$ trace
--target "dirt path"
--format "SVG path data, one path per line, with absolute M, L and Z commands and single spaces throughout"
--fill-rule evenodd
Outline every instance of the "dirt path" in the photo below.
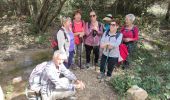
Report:
M 99 83 L 99 80 L 96 78 L 98 73 L 93 69 L 88 70 L 86 69 L 82 70 L 79 70 L 75 71 L 76 74 L 79 79 L 83 80 L 84 83 L 85 81 L 86 87 L 83 91 L 78 91 L 77 97 L 80 98 L 77 100 L 118 100 L 116 99 L 117 97 L 110 86 L 106 84 L 108 83 L 104 82 Z

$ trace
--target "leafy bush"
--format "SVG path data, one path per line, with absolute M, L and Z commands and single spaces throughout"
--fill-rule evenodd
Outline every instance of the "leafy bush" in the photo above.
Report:
M 156 76 L 147 76 L 143 78 L 141 83 L 138 85 L 145 90 L 150 94 L 159 94 L 161 91 L 160 92 L 161 88 L 161 81 L 160 81 L 158 76 L 154 77 Z
M 138 77 L 131 76 L 127 74 L 125 74 L 116 76 L 112 79 L 111 78 L 110 84 L 111 82 L 111 86 L 113 86 L 114 90 L 116 90 L 120 95 L 124 95 L 127 90 L 132 86 L 137 84 L 141 82 L 141 79 L 142 78 Z

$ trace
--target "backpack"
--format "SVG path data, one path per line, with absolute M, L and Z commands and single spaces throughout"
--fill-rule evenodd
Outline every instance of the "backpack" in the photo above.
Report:
M 132 31 L 133 37 L 135 37 L 135 33 L 134 30 L 136 27 L 135 26 L 129 31 Z M 122 31 L 126 30 L 125 29 L 125 27 L 123 27 Z
M 118 62 L 120 62 L 125 61 L 128 55 L 128 49 L 126 45 L 122 43 L 119 45 L 119 50 L 120 54 L 118 58 Z M 118 32 L 115 37 L 117 39 L 120 35 L 122 33 Z M 105 36 L 109 36 L 109 31 L 111 30 L 106 31 L 106 32 Z M 111 37 L 113 37 L 112 35 Z
M 116 39 L 118 38 L 121 33 L 119 32 L 118 31 L 115 37 Z M 106 32 L 105 36 L 109 36 L 110 29 L 107 31 Z M 111 36 L 109 37 L 114 37 L 114 36 L 115 35 Z
M 40 79 L 41 81 L 41 75 L 47 64 L 47 62 L 43 62 L 39 64 L 33 69 L 33 70 L 30 75 L 29 79 L 29 83 L 30 89 L 36 92 L 36 93 L 40 93 L 39 92 L 41 88 Z
M 51 44 L 51 48 L 52 47 L 54 51 L 57 50 L 59 50 L 58 44 L 57 35 L 58 32 L 56 32 L 55 34 L 54 32 L 52 39 L 50 40 Z M 65 39 L 68 41 L 68 38 L 63 28 L 60 28 L 61 31 L 63 31 Z M 65 45 L 64 48 L 66 51 Z

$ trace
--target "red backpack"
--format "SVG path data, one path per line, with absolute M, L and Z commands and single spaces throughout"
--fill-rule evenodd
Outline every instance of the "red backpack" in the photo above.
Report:
M 51 48 L 53 48 L 54 51 L 59 49 L 58 45 L 57 34 L 59 32 L 55 32 L 57 33 L 54 33 L 51 39 L 50 38 Z M 68 38 L 63 28 L 60 28 L 61 31 L 63 31 L 65 39 L 68 41 Z M 65 50 L 65 45 L 64 48 Z

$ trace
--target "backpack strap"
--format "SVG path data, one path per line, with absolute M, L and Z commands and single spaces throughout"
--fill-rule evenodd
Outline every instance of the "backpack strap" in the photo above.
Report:
M 136 27 L 137 26 L 133 26 L 133 28 L 129 31 L 132 31 L 133 37 L 134 38 L 135 37 L 135 33 L 134 30 Z M 126 30 L 125 29 L 125 26 L 124 25 L 122 31 Z
M 105 37 L 109 35 L 110 29 L 106 31 Z
M 65 39 L 67 42 L 69 41 L 67 36 L 66 33 L 63 28 L 60 28 L 61 31 L 63 31 Z M 64 43 L 64 49 L 66 52 L 66 48 Z
M 72 32 L 74 29 L 74 21 L 72 19 Z
M 122 33 L 118 32 L 117 32 L 116 36 L 116 40 L 120 35 Z
M 101 22 L 98 22 L 98 27 L 100 32 L 101 29 L 100 29 L 102 25 Z M 88 29 L 90 29 L 91 21 L 89 21 L 88 24 Z
M 133 36 L 134 39 L 135 35 L 134 29 L 137 27 L 135 26 L 134 25 L 132 29 L 131 29 Z
M 65 39 L 68 41 L 68 37 L 67 37 L 66 33 L 63 28 L 60 28 L 61 31 L 63 31 Z
M 121 33 L 119 32 L 115 32 L 117 33 L 116 36 L 115 35 L 112 36 L 109 35 L 110 29 L 107 31 L 106 32 L 105 36 L 115 37 L 113 36 L 115 36 L 116 39 L 120 36 Z

